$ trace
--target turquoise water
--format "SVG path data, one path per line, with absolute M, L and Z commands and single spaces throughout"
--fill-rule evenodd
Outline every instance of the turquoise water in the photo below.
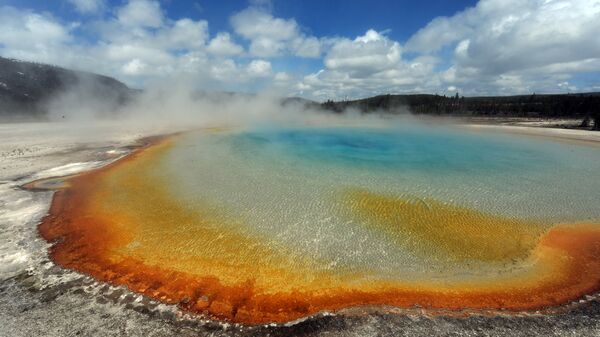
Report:
M 330 181 L 335 185 L 364 187 L 394 194 L 410 194 L 461 203 L 467 206 L 486 209 L 494 213 L 529 218 L 539 218 L 555 222 L 598 218 L 600 214 L 600 185 L 596 178 L 600 171 L 600 149 L 593 147 L 512 135 L 475 133 L 453 128 L 439 128 L 417 125 L 403 127 L 385 128 L 338 128 L 274 129 L 253 130 L 229 136 L 224 142 L 237 157 L 244 158 L 248 163 L 257 162 L 269 163 L 285 170 L 303 172 L 309 175 L 318 172 L 321 179 Z
M 469 207 L 489 214 L 538 220 L 551 225 L 559 223 L 600 219 L 600 150 L 595 147 L 510 135 L 477 133 L 449 127 L 412 125 L 377 128 L 336 127 L 322 128 L 257 128 L 210 133 L 200 132 L 184 136 L 166 155 L 155 173 L 167 177 L 174 197 L 190 208 L 199 206 L 229 218 L 237 230 L 262 237 L 275 247 L 280 245 L 296 254 L 324 262 L 322 268 L 371 269 L 374 275 L 396 277 L 400 272 L 404 275 L 431 273 L 432 278 L 440 270 L 447 268 L 446 261 L 416 255 L 401 244 L 388 240 L 384 234 L 359 225 L 345 215 L 351 207 L 339 198 L 347 189 L 358 188 L 394 197 L 429 198 L 455 205 Z M 485 267 L 475 269 L 468 265 L 455 273 L 490 273 Z
M 562 156 L 555 150 L 564 151 L 569 149 L 553 149 L 537 142 L 517 142 L 501 137 L 487 137 L 444 130 L 413 126 L 409 128 L 379 129 L 352 128 L 348 129 L 333 128 L 315 129 L 270 129 L 246 132 L 236 136 L 232 143 L 241 151 L 247 151 L 254 154 L 271 152 L 272 156 L 294 156 L 303 161 L 327 163 L 331 165 L 354 166 L 377 169 L 389 169 L 397 172 L 426 171 L 435 174 L 447 174 L 455 172 L 470 172 L 491 174 L 508 170 L 516 172 L 543 169 L 560 163 L 557 159 Z

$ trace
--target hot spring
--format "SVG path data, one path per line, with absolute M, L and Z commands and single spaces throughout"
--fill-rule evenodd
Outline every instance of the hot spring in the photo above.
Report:
M 599 290 L 600 278 L 600 148 L 513 135 L 473 133 L 456 128 L 412 125 L 379 127 L 265 127 L 199 131 L 166 138 L 104 168 L 69 179 L 66 188 L 56 193 L 50 213 L 39 227 L 44 238 L 55 243 L 50 254 L 60 265 L 86 273 L 106 282 L 125 285 L 132 290 L 208 317 L 248 324 L 289 321 L 321 312 L 359 306 L 386 306 L 457 310 L 533 310 L 567 303 Z

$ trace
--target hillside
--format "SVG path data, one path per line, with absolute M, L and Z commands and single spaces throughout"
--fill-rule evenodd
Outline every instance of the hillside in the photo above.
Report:
M 21 120 L 37 118 L 46 116 L 52 99 L 63 93 L 74 92 L 77 96 L 82 98 L 78 103 L 83 104 L 100 102 L 109 109 L 113 109 L 127 102 L 135 91 L 129 88 L 124 84 L 110 77 L 85 72 L 70 70 L 54 66 L 36 63 L 19 61 L 0 57 L 0 118 Z
M 454 116 L 527 117 L 550 118 L 581 118 L 583 123 L 588 123 L 592 120 L 599 121 L 594 124 L 594 128 L 600 129 L 600 93 L 578 93 L 576 94 L 530 95 L 510 96 L 476 97 L 445 96 L 424 94 L 414 95 L 382 95 L 363 99 L 347 101 L 328 101 L 321 104 L 322 108 L 336 112 L 342 112 L 348 109 L 354 109 L 364 113 L 378 112 L 385 113 L 406 113 Z

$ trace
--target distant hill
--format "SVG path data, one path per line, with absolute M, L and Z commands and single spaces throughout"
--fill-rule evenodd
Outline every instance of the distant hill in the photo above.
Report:
M 135 92 L 124 84 L 110 77 L 85 72 L 70 70 L 54 66 L 11 59 L 0 57 L 0 118 L 21 119 L 29 119 L 43 117 L 47 115 L 49 102 L 58 94 L 75 91 L 77 95 L 95 100 L 110 108 L 115 108 L 127 102 Z
M 322 108 L 336 112 L 342 112 L 348 109 L 354 109 L 364 113 L 370 113 L 375 112 L 400 114 L 405 113 L 454 116 L 532 117 L 551 118 L 581 118 L 584 124 L 595 119 L 594 128 L 600 129 L 600 93 L 594 92 L 592 93 L 560 94 L 505 96 L 475 97 L 445 96 L 425 94 L 405 95 L 383 95 L 362 99 L 346 101 L 328 101 L 321 104 Z

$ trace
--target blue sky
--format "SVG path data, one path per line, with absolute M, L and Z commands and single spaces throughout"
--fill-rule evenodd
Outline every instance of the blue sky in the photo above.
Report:
M 381 31 L 389 29 L 391 38 L 402 41 L 406 40 L 419 29 L 438 16 L 449 16 L 470 6 L 474 6 L 478 2 L 473 0 L 469 1 L 461 0 L 449 1 L 445 0 L 423 1 L 390 0 L 386 1 L 360 0 L 347 1 L 339 0 L 320 1 L 308 0 L 286 0 L 272 3 L 271 8 L 274 15 L 289 18 L 295 18 L 306 29 L 316 35 L 323 36 L 330 35 L 357 36 L 362 34 L 369 29 Z M 168 16 L 173 19 L 189 18 L 210 20 L 211 28 L 216 31 L 226 30 L 230 28 L 229 19 L 232 13 L 238 12 L 248 7 L 248 1 L 244 0 L 212 1 L 182 0 L 161 1 L 163 8 Z M 89 15 L 81 15 L 72 4 L 66 1 L 12 0 L 7 0 L 0 3 L 16 7 L 33 9 L 37 11 L 47 11 L 67 20 L 79 20 Z M 107 8 L 117 8 L 127 2 L 122 0 L 105 1 Z
M 180 82 L 205 90 L 257 91 L 266 90 L 320 100 L 347 97 L 361 97 L 386 93 L 428 93 L 477 95 L 545 92 L 600 91 L 600 39 L 595 38 L 600 28 L 600 0 L 379 1 L 375 0 L 333 1 L 269 0 L 236 1 L 126 0 L 66 0 L 60 1 L 0 0 L 0 55 L 97 72 L 113 76 L 135 87 L 148 87 L 167 80 Z

